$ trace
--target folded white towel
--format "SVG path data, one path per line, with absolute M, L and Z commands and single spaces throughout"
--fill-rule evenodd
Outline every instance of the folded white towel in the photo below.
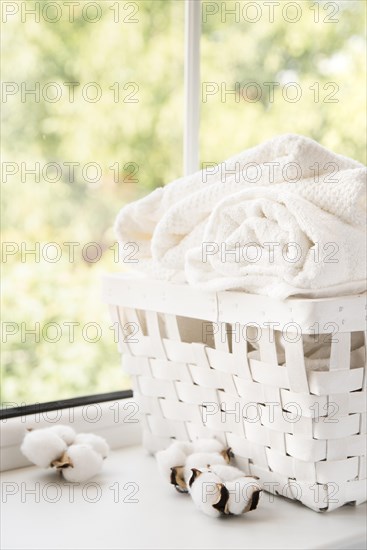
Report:
M 268 293 L 283 297 L 298 292 L 313 296 L 321 288 L 331 285 L 330 294 L 360 291 L 360 284 L 351 285 L 347 282 L 360 280 L 360 271 L 355 264 L 355 254 L 359 254 L 361 230 L 364 222 L 365 196 L 365 169 L 360 163 L 329 151 L 312 140 L 298 135 L 286 134 L 277 137 L 241 153 L 218 165 L 177 180 L 142 199 L 124 207 L 117 218 L 115 228 L 119 239 L 123 244 L 134 242 L 138 244 L 138 268 L 155 277 L 170 280 L 185 281 L 218 289 L 237 288 L 255 292 Z M 243 265 L 234 266 L 231 261 L 223 271 L 214 261 L 198 266 L 198 249 L 204 241 L 214 236 L 217 244 L 225 243 L 227 237 L 232 245 L 233 239 L 225 228 L 227 222 L 220 213 L 222 208 L 226 209 L 232 196 L 241 197 L 239 193 L 259 189 L 258 199 L 271 197 L 264 192 L 271 190 L 279 191 L 279 208 L 274 207 L 277 199 L 273 194 L 271 211 L 281 217 L 288 207 L 288 203 L 293 205 L 291 226 L 280 235 L 278 226 L 275 234 L 276 223 L 269 224 L 263 236 L 258 232 L 257 238 L 260 246 L 265 238 L 272 242 L 290 235 L 304 250 L 301 262 L 286 270 L 284 285 L 280 287 L 282 263 L 274 263 L 275 271 L 263 263 L 251 271 L 252 276 L 261 272 L 261 282 L 252 284 L 246 272 L 247 282 L 243 280 Z M 319 249 L 328 242 L 336 243 L 340 249 L 352 240 L 358 240 L 347 258 L 339 256 L 339 267 L 345 262 L 339 271 L 331 264 L 324 275 L 321 265 L 311 268 L 307 253 L 320 237 Z M 297 228 L 302 216 L 295 213 L 303 204 L 307 204 L 304 220 L 311 216 L 313 225 L 308 233 L 302 225 Z M 238 207 L 235 214 L 238 227 L 245 221 L 241 216 L 252 216 L 251 208 L 244 210 Z M 300 202 L 289 198 L 287 205 L 281 201 L 290 193 L 296 195 Z M 213 225 L 221 220 L 220 231 L 213 231 Z M 124 251 L 122 246 L 122 260 L 132 251 L 128 248 Z M 261 225 L 255 215 L 253 232 Z M 329 232 L 324 226 L 333 220 Z M 340 274 L 332 277 L 332 268 Z M 323 254 L 332 253 L 330 246 Z M 330 239 L 333 229 L 338 231 Z M 343 222 L 347 233 L 341 230 Z M 252 236 L 249 231 L 244 237 Z
M 201 246 L 188 250 L 185 271 L 189 283 L 216 290 L 237 289 L 282 298 L 292 295 L 328 296 L 361 292 L 365 287 L 366 251 L 365 235 L 362 226 L 348 224 L 298 195 L 273 188 L 249 189 L 230 196 L 217 205 L 207 222 Z

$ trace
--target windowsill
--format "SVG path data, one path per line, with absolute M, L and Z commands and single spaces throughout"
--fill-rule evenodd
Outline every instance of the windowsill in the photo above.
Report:
M 27 430 L 50 427 L 56 424 L 65 424 L 71 426 L 77 433 L 84 432 L 92 432 L 105 438 L 111 449 L 119 449 L 127 446 L 140 444 L 141 440 L 141 435 L 139 424 L 139 405 L 131 398 L 108 401 L 88 404 L 81 406 L 53 410 L 5 419 L 0 421 L 0 470 L 4 471 L 29 466 L 29 462 L 20 451 L 21 443 Z
M 331 513 L 318 514 L 297 503 L 263 493 L 258 510 L 242 516 L 219 519 L 210 518 L 197 511 L 189 496 L 179 494 L 159 477 L 154 459 L 140 447 L 127 447 L 113 451 L 105 463 L 103 473 L 86 484 L 75 484 L 72 496 L 71 485 L 61 480 L 52 472 L 46 472 L 34 467 L 10 470 L 2 474 L 2 548 L 7 549 L 141 549 L 167 548 L 226 549 L 346 549 L 364 548 L 366 537 L 365 525 L 366 503 L 357 507 L 345 506 Z M 5 499 L 5 489 L 15 493 Z M 25 493 L 36 489 L 36 494 Z

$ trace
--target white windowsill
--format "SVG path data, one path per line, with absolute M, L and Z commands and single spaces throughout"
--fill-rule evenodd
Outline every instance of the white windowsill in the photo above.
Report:
M 106 461 L 102 474 L 84 485 L 75 484 L 73 499 L 69 484 L 61 480 L 52 472 L 46 472 L 34 467 L 10 470 L 2 474 L 1 547 L 5 550 L 20 549 L 163 549 L 263 549 L 357 549 L 364 548 L 366 538 L 365 523 L 366 505 L 343 507 L 331 513 L 319 514 L 286 499 L 263 493 L 258 510 L 239 517 L 229 517 L 221 519 L 209 518 L 196 510 L 189 496 L 180 494 L 159 478 L 154 458 L 150 456 L 140 447 L 126 447 L 112 452 Z M 6 490 L 13 492 L 4 503 Z M 26 494 L 27 490 L 36 490 L 36 494 Z M 99 495 L 98 501 L 90 502 Z
M 50 427 L 56 424 L 65 424 L 71 426 L 77 433 L 86 432 L 92 432 L 105 438 L 112 450 L 118 448 L 139 444 L 141 440 L 141 435 L 139 423 L 139 406 L 132 398 L 91 404 L 41 413 L 33 414 L 6 419 L 0 421 L 0 471 L 4 471 L 31 465 L 21 452 L 20 447 L 27 429 L 34 429 Z

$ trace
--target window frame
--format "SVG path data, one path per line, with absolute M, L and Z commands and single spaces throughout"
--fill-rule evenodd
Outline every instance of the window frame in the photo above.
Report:
M 38 415 L 45 412 L 63 410 L 78 407 L 86 406 L 98 403 L 115 401 L 123 399 L 129 399 L 133 397 L 133 393 L 131 389 L 129 390 L 125 390 L 113 392 L 109 392 L 100 394 L 94 394 L 60 400 L 45 402 L 34 403 L 29 405 L 22 405 L 14 407 L 5 407 L 0 410 L 0 420 L 6 420 L 12 418 L 21 416 Z

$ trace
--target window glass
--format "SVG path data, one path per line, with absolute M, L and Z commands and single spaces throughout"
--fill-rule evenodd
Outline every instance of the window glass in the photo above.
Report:
M 202 2 L 202 13 L 201 160 L 205 162 L 218 162 L 248 147 L 253 146 L 277 134 L 290 132 L 303 134 L 340 153 L 361 161 L 365 161 L 366 83 L 365 77 L 366 55 L 365 33 L 366 7 L 365 1 L 314 1 L 305 0 L 293 2 L 271 1 Z
M 124 389 L 130 385 L 120 368 L 114 330 L 100 292 L 102 273 L 109 271 L 121 271 L 112 226 L 116 214 L 123 204 L 182 174 L 183 50 L 184 3 L 170 0 L 141 1 L 57 2 L 2 2 L 3 66 L 2 110 L 3 140 L 2 186 L 3 352 L 2 356 L 3 380 L 2 402 L 27 404 Z

